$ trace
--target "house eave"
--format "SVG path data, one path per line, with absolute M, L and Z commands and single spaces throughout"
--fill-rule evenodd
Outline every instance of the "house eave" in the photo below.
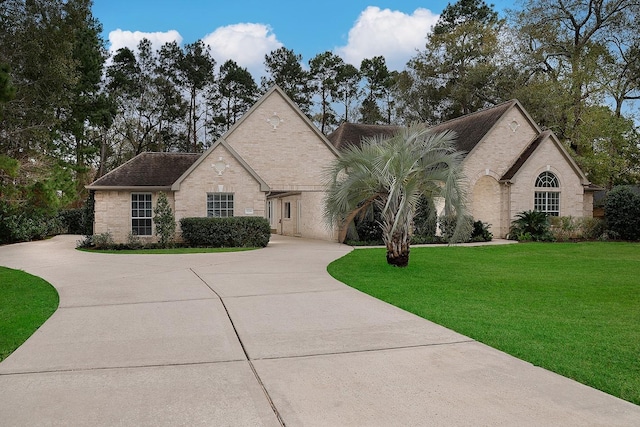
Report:
M 89 190 L 98 191 L 144 191 L 148 192 L 165 191 L 172 191 L 171 186 L 96 186 L 88 185 L 84 187 Z

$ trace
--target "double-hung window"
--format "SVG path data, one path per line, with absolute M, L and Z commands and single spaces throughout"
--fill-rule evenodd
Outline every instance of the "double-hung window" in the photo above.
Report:
M 234 217 L 234 195 L 231 193 L 211 193 L 207 195 L 207 217 Z
M 152 236 L 152 193 L 131 193 L 131 222 L 132 226 L 131 230 L 132 234 L 140 236 Z
M 559 216 L 560 212 L 560 199 L 559 182 L 556 176 L 552 173 L 547 171 L 542 173 L 537 177 L 535 185 L 534 206 L 534 210 L 544 212 L 551 216 Z

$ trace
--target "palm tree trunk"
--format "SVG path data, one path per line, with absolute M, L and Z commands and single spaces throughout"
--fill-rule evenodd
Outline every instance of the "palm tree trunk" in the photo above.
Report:
M 387 260 L 388 264 L 398 267 L 407 267 L 409 262 L 410 246 L 409 237 L 407 233 L 395 233 L 390 241 L 388 241 L 386 245 L 387 251 Z

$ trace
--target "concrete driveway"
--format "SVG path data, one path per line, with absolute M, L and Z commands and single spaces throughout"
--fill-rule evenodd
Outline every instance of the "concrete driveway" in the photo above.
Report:
M 340 426 L 502 425 L 537 426 L 640 426 L 640 407 L 613 397 L 517 359 L 361 293 L 333 280 L 326 272 L 326 264 L 352 250 L 339 244 L 274 236 L 267 248 L 248 252 L 178 255 L 107 255 L 75 251 L 75 236 L 59 236 L 51 240 L 0 247 L 0 265 L 27 271 L 52 283 L 60 294 L 60 309 L 25 343 L 0 365 L 0 424 L 4 426 L 79 425 Z

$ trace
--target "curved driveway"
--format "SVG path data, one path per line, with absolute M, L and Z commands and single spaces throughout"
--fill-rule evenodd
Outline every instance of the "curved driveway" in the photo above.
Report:
M 0 365 L 0 422 L 3 426 L 78 425 L 343 426 L 494 425 L 623 426 L 640 425 L 640 407 L 536 367 L 356 291 L 332 279 L 326 272 L 326 264 L 352 250 L 336 243 L 273 236 L 268 248 L 248 252 L 178 255 L 109 255 L 75 251 L 76 236 L 59 236 L 51 240 L 0 247 L 0 265 L 23 270 L 43 278 L 59 289 L 61 307 L 34 335 Z

